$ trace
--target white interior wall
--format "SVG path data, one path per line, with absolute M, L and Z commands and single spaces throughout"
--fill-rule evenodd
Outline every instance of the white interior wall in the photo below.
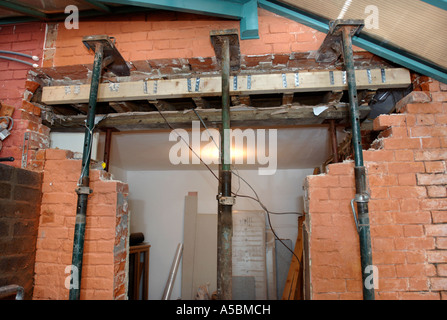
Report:
M 168 171 L 126 171 L 125 176 L 129 185 L 129 206 L 131 213 L 130 227 L 132 232 L 144 232 L 145 240 L 151 244 L 149 280 L 149 300 L 159 300 L 162 296 L 177 245 L 183 241 L 184 198 L 190 190 L 198 192 L 198 213 L 217 213 L 217 203 L 216 199 L 217 181 L 208 170 L 170 170 Z M 257 170 L 240 170 L 239 174 L 254 187 L 261 200 L 269 210 L 277 212 L 286 211 L 297 211 L 302 212 L 303 205 L 302 200 L 303 191 L 302 184 L 306 176 L 312 173 L 312 169 L 292 169 L 288 170 L 278 170 L 273 176 L 259 176 Z M 271 219 L 274 229 L 280 238 L 291 239 L 294 244 L 297 236 L 297 215 L 272 215 Z M 234 210 L 260 210 L 259 205 L 253 200 L 242 198 L 237 198 Z M 170 299 L 176 299 L 180 297 L 181 271 L 180 267 Z M 240 194 L 254 195 L 247 185 L 241 182 Z M 233 190 L 237 190 L 238 186 L 237 178 L 233 177 Z M 124 172 L 116 171 L 111 167 L 111 173 L 122 176 Z
M 86 135 L 82 132 L 50 132 L 50 148 L 57 148 L 65 150 L 69 150 L 74 152 L 78 152 L 82 154 L 83 150 L 84 136 Z M 100 133 L 96 131 L 93 135 L 91 155 L 91 159 L 94 160 L 102 161 L 102 154 L 98 153 L 99 147 Z

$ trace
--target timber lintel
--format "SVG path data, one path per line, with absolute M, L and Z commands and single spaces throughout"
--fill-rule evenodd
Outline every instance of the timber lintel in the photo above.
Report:
M 100 83 L 98 93 L 98 102 L 145 100 L 157 100 L 164 99 L 221 96 L 221 78 L 217 76 L 203 77 L 136 81 L 109 83 Z M 259 74 L 250 75 L 246 73 L 230 76 L 230 95 L 246 95 L 322 91 L 332 91 L 347 90 L 346 72 L 338 70 L 320 70 L 318 71 Z M 392 68 L 388 69 L 368 69 L 356 70 L 357 89 L 375 90 L 385 88 L 406 88 L 411 82 L 409 70 L 401 68 Z M 49 105 L 66 104 L 87 103 L 89 98 L 90 84 L 82 85 L 50 86 L 43 87 L 42 98 L 42 103 Z
M 349 107 L 343 103 L 336 105 L 322 106 L 288 106 L 265 108 L 257 108 L 242 106 L 231 107 L 231 111 L 230 115 L 232 127 L 273 127 L 277 128 L 281 127 L 306 125 L 319 125 L 330 119 L 343 123 L 349 123 Z M 158 112 L 129 112 L 96 116 L 101 120 L 96 127 L 100 129 L 107 128 L 114 128 L 120 131 L 151 130 L 170 129 Z M 51 127 L 53 131 L 70 131 L 85 130 L 85 115 L 79 115 L 75 116 L 54 116 L 51 121 L 48 116 L 46 122 Z M 163 114 L 167 121 L 175 128 L 191 128 L 191 121 L 200 121 L 192 110 L 185 110 L 183 111 L 163 111 Z M 196 109 L 200 116 L 209 127 L 216 127 L 221 121 L 221 109 Z M 359 106 L 360 118 L 364 119 L 370 111 L 369 106 Z

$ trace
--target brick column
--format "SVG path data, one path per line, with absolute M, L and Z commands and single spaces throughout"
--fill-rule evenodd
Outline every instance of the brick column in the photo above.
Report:
M 370 215 L 373 261 L 378 270 L 378 288 L 376 292 L 376 299 L 447 299 L 447 199 L 446 194 L 447 176 L 446 172 L 447 146 L 447 86 L 431 79 L 421 85 L 423 91 L 414 91 L 395 105 L 399 114 L 382 115 L 374 120 L 374 129 L 382 132 L 372 145 L 372 149 L 363 151 L 371 198 Z M 349 201 L 354 197 L 353 162 L 346 162 L 328 165 L 328 174 L 307 177 L 305 185 L 309 213 L 306 217 L 306 229 L 308 233 L 309 285 L 310 299 L 362 299 L 362 290 L 358 237 Z
M 88 203 L 81 287 L 81 299 L 127 299 L 127 284 L 126 271 L 128 252 L 128 220 L 127 203 L 128 185 L 119 181 L 111 180 L 108 172 L 92 169 L 90 177 L 93 191 Z M 34 299 L 68 299 L 69 291 L 66 287 L 66 280 L 70 273 L 73 243 L 77 196 L 75 190 L 81 170 L 81 159 L 73 159 L 73 153 L 65 150 L 47 149 L 45 153 L 45 164 L 43 176 L 41 213 L 36 255 Z

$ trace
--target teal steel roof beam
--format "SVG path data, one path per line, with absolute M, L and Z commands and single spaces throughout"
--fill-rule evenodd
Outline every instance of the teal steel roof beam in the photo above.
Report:
M 90 5 L 95 9 L 102 12 L 106 13 L 110 13 L 111 11 L 111 9 L 106 5 L 95 0 L 81 0 L 81 1 Z
M 255 39 L 259 38 L 258 25 L 258 15 L 257 0 L 230 1 L 228 0 L 216 0 L 212 1 L 206 0 L 191 0 L 187 1 L 181 0 L 94 0 L 97 2 L 136 6 L 156 9 L 176 11 L 215 16 L 232 19 L 240 20 L 241 40 L 250 39 Z
M 2 8 L 11 11 L 23 14 L 37 18 L 43 20 L 47 19 L 47 15 L 44 13 L 40 11 L 27 6 L 21 5 L 7 1 L 0 0 L 0 8 Z
M 428 63 L 424 63 L 397 51 L 391 48 L 387 48 L 368 39 L 364 38 L 359 35 L 352 38 L 353 44 L 381 57 L 391 61 L 404 67 L 447 84 L 447 70 L 438 69 Z M 310 14 L 298 11 L 296 11 L 284 6 L 276 4 L 266 0 L 258 0 L 258 4 L 262 8 L 287 18 L 298 22 L 324 33 L 328 33 L 329 29 L 328 25 L 329 21 L 320 20 Z
M 444 10 L 447 10 L 447 0 L 420 0 L 422 1 L 434 6 L 435 6 Z
M 0 26 L 5 25 L 18 24 L 22 23 L 26 23 L 40 21 L 42 20 L 34 17 L 25 16 L 22 16 L 18 17 L 4 18 L 0 19 Z
M 138 7 L 126 6 L 121 7 L 111 8 L 111 12 L 106 15 L 109 16 L 128 14 L 139 13 L 143 12 L 150 11 L 150 9 L 146 9 L 142 10 L 142 8 Z M 6 25 L 24 23 L 40 21 L 42 20 L 34 17 L 28 16 L 19 16 L 17 17 L 12 17 L 4 18 L 0 19 L 0 25 Z M 87 18 L 101 17 L 105 15 L 105 13 L 97 10 L 93 10 L 80 11 L 79 14 L 80 19 Z M 56 13 L 56 14 L 47 15 L 47 19 L 44 21 L 50 21 L 54 22 L 63 21 L 66 19 L 67 15 L 62 13 L 60 14 Z
M 191 0 L 187 1 L 183 0 L 96 0 L 97 2 L 119 4 L 165 10 L 178 11 L 198 14 L 219 16 L 220 17 L 234 19 L 242 19 L 242 4 L 237 2 L 232 2 L 225 0 L 216 0 L 212 1 L 206 0 Z
M 366 39 L 364 39 L 356 35 L 353 39 L 353 44 L 390 61 L 412 70 L 416 72 L 430 77 L 443 83 L 447 83 L 447 70 L 443 71 L 422 62 L 416 60 L 405 55 L 384 47 Z
M 242 17 L 240 23 L 240 34 L 241 40 L 254 39 L 259 39 L 258 13 L 258 0 L 251 0 L 243 5 L 242 12 Z

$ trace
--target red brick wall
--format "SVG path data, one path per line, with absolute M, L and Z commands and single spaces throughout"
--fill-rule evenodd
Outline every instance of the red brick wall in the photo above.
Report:
M 21 167 L 21 158 L 25 131 L 30 133 L 30 140 L 27 168 L 32 170 L 41 171 L 43 164 L 36 153 L 39 148 L 44 148 L 48 147 L 49 143 L 48 137 L 49 133 L 49 129 L 43 125 L 40 116 L 40 109 L 30 101 L 39 86 L 36 82 L 26 80 L 33 77 L 29 73 L 32 67 L 21 63 L 0 59 L 0 102 L 4 105 L 14 106 L 15 110 L 13 114 L 14 121 L 14 125 L 10 136 L 3 141 L 0 153 L 0 157 L 8 157 L 12 156 L 16 160 L 11 164 L 16 167 Z M 37 56 L 42 59 L 44 39 L 45 39 L 46 27 L 46 23 L 28 23 L 24 24 L 1 26 L 0 31 L 0 49 L 10 51 L 18 52 Z M 41 61 L 35 62 L 30 59 L 13 55 L 4 54 L 4 55 L 40 65 Z
M 0 26 L 0 50 L 4 50 L 18 52 L 37 56 L 42 59 L 43 46 L 45 35 L 45 23 L 30 23 L 24 24 Z M 32 67 L 21 63 L 0 59 L 0 100 L 7 105 L 12 105 L 18 108 L 21 106 L 25 88 L 25 81 L 27 78 L 28 72 Z M 34 63 L 40 64 L 40 62 L 35 62 L 29 59 L 22 57 L 13 55 L 1 54 L 3 55 Z
M 447 146 L 447 85 L 430 80 L 421 85 L 419 89 L 431 91 L 414 91 L 396 105 L 400 114 L 381 115 L 374 122 L 375 130 L 383 130 L 371 149 L 363 152 L 371 198 L 369 205 L 373 259 L 373 264 L 378 267 L 378 288 L 376 292 L 376 299 L 447 299 L 447 199 L 446 194 L 447 176 L 446 172 Z M 309 234 L 308 252 L 310 261 L 310 298 L 315 299 L 362 299 L 362 289 L 359 242 L 350 205 L 355 193 L 353 169 L 353 161 L 328 165 L 328 174 L 307 177 L 306 182 L 308 213 L 306 220 L 306 228 Z
M 210 41 L 210 30 L 239 28 L 239 21 L 197 15 L 171 12 L 157 12 L 129 15 L 122 17 L 104 18 L 97 21 L 81 21 L 78 29 L 64 29 L 63 24 L 59 24 L 56 41 L 49 45 L 48 49 L 54 48 L 55 52 L 45 62 L 44 67 L 73 65 L 73 55 L 76 55 L 76 64 L 92 64 L 92 56 L 82 44 L 82 37 L 87 35 L 104 34 L 115 37 L 117 41 L 117 47 L 126 61 L 134 61 L 152 59 L 164 59 L 202 57 L 213 57 L 215 54 Z M 241 55 L 257 55 L 278 53 L 305 52 L 318 49 L 326 34 L 324 34 L 298 23 L 279 16 L 259 8 L 259 27 L 260 39 L 246 40 L 240 41 Z
M 126 272 L 128 241 L 128 224 L 127 203 L 128 185 L 117 181 L 111 180 L 106 172 L 102 170 L 91 170 L 90 179 L 93 192 L 88 201 L 84 253 L 81 286 L 81 299 L 125 299 L 127 295 L 127 281 Z M 36 255 L 34 299 L 67 299 L 69 291 L 65 286 L 65 281 L 67 276 L 66 267 L 71 265 L 77 198 L 75 191 L 81 170 L 81 160 L 72 159 L 73 154 L 69 151 L 53 149 L 47 149 L 45 153 L 45 163 L 43 175 L 42 196 L 42 202 Z

